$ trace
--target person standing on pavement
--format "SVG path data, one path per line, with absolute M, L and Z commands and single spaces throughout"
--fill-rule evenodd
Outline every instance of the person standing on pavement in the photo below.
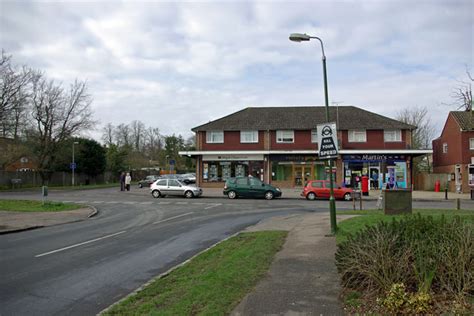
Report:
M 120 191 L 124 191 L 125 189 L 125 173 L 123 172 L 121 172 L 120 176 L 119 180 L 120 178 Z
M 125 187 L 127 191 L 130 191 L 131 178 L 130 173 L 127 173 L 125 177 Z

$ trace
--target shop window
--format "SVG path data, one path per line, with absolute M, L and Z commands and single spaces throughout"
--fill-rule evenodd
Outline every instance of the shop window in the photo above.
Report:
M 222 131 L 207 131 L 206 134 L 206 143 L 224 143 L 224 132 Z
M 292 130 L 277 130 L 277 143 L 293 143 L 294 141 L 294 131 Z
M 366 142 L 366 131 L 364 130 L 349 130 L 348 141 L 351 142 Z
M 401 130 L 384 130 L 384 141 L 387 142 L 401 142 L 402 140 L 401 134 Z
M 240 134 L 240 142 L 243 143 L 258 143 L 258 131 L 241 131 Z
M 311 130 L 311 142 L 313 143 L 317 143 L 317 130 L 315 129 L 313 130 Z
M 448 153 L 448 144 L 447 143 L 443 143 L 443 153 Z
M 470 148 L 469 146 L 470 150 L 474 150 L 474 138 L 470 138 Z
M 287 164 L 273 163 L 272 166 L 272 180 L 277 181 L 290 181 L 292 178 L 292 166 L 291 164 Z

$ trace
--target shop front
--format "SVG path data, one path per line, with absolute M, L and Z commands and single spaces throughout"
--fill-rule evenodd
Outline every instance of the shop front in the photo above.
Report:
M 319 160 L 317 155 L 277 155 L 270 155 L 271 167 L 271 180 L 272 184 L 283 188 L 300 187 L 304 185 L 307 180 L 322 180 L 327 178 L 327 172 L 324 161 Z
M 369 176 L 370 189 L 381 189 L 385 185 L 391 188 L 411 188 L 411 182 L 410 172 L 411 168 L 411 156 L 400 154 L 353 154 L 349 155 L 342 155 L 343 169 L 343 185 L 347 187 L 360 187 L 361 180 L 362 176 Z
M 222 186 L 227 179 L 231 177 L 235 177 L 252 176 L 260 179 L 264 182 L 264 155 L 254 154 L 245 155 L 230 154 L 226 155 L 202 155 L 202 171 L 201 175 L 202 177 L 200 183 L 205 187 L 217 187 Z

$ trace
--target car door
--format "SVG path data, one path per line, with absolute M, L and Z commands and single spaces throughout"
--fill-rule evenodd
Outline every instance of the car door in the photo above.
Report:
M 248 178 L 244 177 L 240 178 L 236 178 L 235 187 L 234 187 L 236 192 L 238 196 L 247 197 L 249 196 L 249 189 Z
M 265 192 L 265 188 L 263 184 L 259 179 L 252 177 L 250 178 L 249 179 L 249 196 L 256 197 L 263 197 Z
M 323 188 L 321 190 L 321 197 L 325 198 L 329 198 L 330 196 L 330 182 L 328 181 L 324 181 L 323 184 Z
M 180 195 L 184 195 L 183 187 L 178 180 L 173 179 L 169 179 L 171 180 L 168 180 L 168 189 L 169 195 L 179 196 Z
M 163 195 L 167 195 L 167 187 L 168 189 L 167 182 L 169 180 L 165 179 L 161 179 L 156 181 L 156 187 L 160 192 Z

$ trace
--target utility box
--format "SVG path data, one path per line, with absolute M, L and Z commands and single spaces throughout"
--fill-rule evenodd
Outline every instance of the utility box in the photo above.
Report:
M 411 189 L 398 189 L 396 190 L 383 190 L 383 206 L 384 214 L 389 215 L 408 214 L 412 214 L 412 193 Z

